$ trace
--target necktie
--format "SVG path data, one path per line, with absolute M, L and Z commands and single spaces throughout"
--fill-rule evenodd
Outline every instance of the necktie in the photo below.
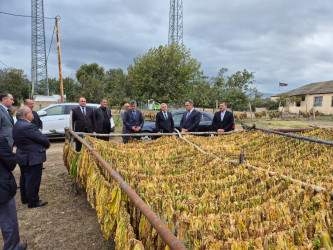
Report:
M 168 117 L 166 112 L 164 112 L 164 117 L 166 121 Z
M 86 116 L 85 110 L 83 106 L 82 109 L 83 116 Z
M 7 109 L 7 111 L 12 122 L 14 122 L 12 115 L 9 109 Z
M 189 111 L 186 116 L 186 122 L 188 120 L 190 113 Z
M 136 112 L 134 110 L 133 114 L 134 120 L 136 117 Z

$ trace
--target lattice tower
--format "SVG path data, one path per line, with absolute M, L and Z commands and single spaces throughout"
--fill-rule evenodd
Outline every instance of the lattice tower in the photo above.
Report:
M 169 29 L 168 42 L 169 44 L 176 43 L 182 45 L 183 43 L 183 1 L 181 0 L 170 0 L 169 22 Z
M 48 77 L 47 70 L 46 46 L 45 39 L 44 13 L 43 0 L 31 0 L 31 53 L 31 67 L 32 89 L 32 95 L 37 94 L 45 94 L 49 95 Z

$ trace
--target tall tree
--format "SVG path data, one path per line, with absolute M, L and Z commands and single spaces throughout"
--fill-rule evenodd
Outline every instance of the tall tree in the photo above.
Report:
M 114 105 L 121 105 L 126 102 L 127 102 L 131 99 L 134 99 L 134 92 L 132 84 L 127 75 L 123 73 L 122 69 L 117 69 L 115 70 L 110 70 L 107 72 L 108 74 L 108 83 L 110 87 L 106 96 L 111 104 Z
M 81 86 L 73 79 L 69 77 L 67 77 L 63 79 L 63 92 L 65 96 L 66 94 L 66 101 L 71 102 L 76 102 L 80 96 L 81 90 Z M 55 78 L 49 78 L 48 81 L 50 94 L 60 94 L 60 85 L 59 80 L 58 80 Z
M 100 99 L 105 95 L 105 74 L 104 67 L 100 67 L 97 63 L 93 63 L 88 65 L 86 64 L 82 65 L 77 71 L 76 73 L 76 77 L 78 81 L 81 85 L 81 90 L 80 94 L 86 98 L 87 102 L 99 103 Z
M 31 84 L 24 73 L 24 71 L 20 69 L 10 68 L 5 68 L 7 69 L 0 70 L 0 93 L 7 92 L 11 93 L 13 96 L 15 100 L 16 104 L 21 103 L 25 98 L 29 98 L 29 93 L 31 88 Z
M 254 72 L 249 72 L 245 69 L 242 71 L 238 71 L 231 75 L 225 77 L 225 73 L 229 70 L 223 67 L 219 72 L 217 76 L 212 78 L 212 84 L 215 94 L 216 100 L 222 101 L 226 101 L 228 105 L 232 110 L 237 109 L 246 109 L 249 100 L 248 95 L 252 85 L 254 81 Z
M 178 103 L 183 102 L 185 97 L 192 86 L 203 74 L 200 69 L 201 65 L 196 59 L 191 58 L 190 51 L 185 48 L 185 46 L 180 46 L 176 44 L 169 44 L 171 45 L 160 46 L 157 48 L 150 49 L 145 55 L 136 57 L 134 60 L 134 64 L 128 67 L 128 76 L 134 87 L 135 98 L 142 101 L 153 100 L 159 102 L 173 102 Z

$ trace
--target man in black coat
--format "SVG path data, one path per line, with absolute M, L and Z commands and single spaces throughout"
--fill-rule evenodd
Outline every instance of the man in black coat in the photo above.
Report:
M 101 106 L 95 110 L 96 128 L 96 133 L 105 134 L 109 134 L 111 131 L 111 121 L 110 123 L 111 115 L 111 111 L 108 107 L 107 109 L 107 101 L 106 99 L 102 99 L 100 103 Z M 102 137 L 96 137 L 99 139 L 106 140 L 104 141 L 109 141 L 109 137 L 104 137 L 100 136 Z
M 172 115 L 170 112 L 167 112 L 167 104 L 163 103 L 161 105 L 161 111 L 157 113 L 155 127 L 158 132 L 166 133 L 170 133 L 174 132 L 174 123 Z
M 95 133 L 96 131 L 95 124 L 96 126 L 94 110 L 90 107 L 86 107 L 86 100 L 84 97 L 80 97 L 82 98 L 79 98 L 79 107 L 72 109 L 72 127 L 75 132 Z M 78 141 L 76 139 L 76 150 L 77 152 L 81 151 L 82 144 Z
M 28 208 L 40 207 L 45 205 L 48 203 L 39 199 L 39 190 L 41 181 L 43 164 L 46 160 L 46 150 L 50 147 L 50 143 L 46 135 L 43 135 L 35 125 L 31 123 L 33 117 L 30 107 L 24 106 L 17 111 L 17 121 L 14 126 L 13 133 L 14 143 L 17 147 L 16 154 L 17 163 L 19 164 L 21 172 L 20 180 L 21 202 L 24 204 L 28 204 Z
M 31 110 L 34 118 L 32 121 L 32 123 L 36 125 L 41 132 L 43 128 L 43 124 L 39 116 L 36 111 L 33 111 L 34 105 L 34 101 L 30 99 L 25 99 L 24 101 L 24 105 L 28 106 Z
M 234 129 L 234 120 L 233 113 L 228 111 L 226 102 L 223 102 L 219 104 L 220 111 L 215 113 L 214 116 L 212 123 L 212 127 L 215 131 L 220 132 L 228 132 Z
M 184 113 L 182 118 L 180 122 L 180 128 L 182 132 L 197 132 L 199 129 L 199 125 L 201 118 L 201 113 L 194 109 L 194 104 L 192 100 L 189 100 L 185 102 L 185 107 L 187 112 Z
M 144 119 L 142 114 L 140 110 L 137 110 L 137 102 L 134 100 L 133 100 L 129 102 L 131 109 L 127 110 L 124 114 L 123 125 L 125 126 L 125 130 L 124 133 L 126 134 L 133 133 L 137 133 L 141 132 L 141 130 L 144 124 Z M 124 144 L 128 142 L 130 138 L 128 137 L 124 137 L 123 140 Z
M 17 187 L 15 179 L 12 173 L 16 165 L 15 155 L 12 151 L 11 147 L 9 146 L 6 138 L 0 133 L 0 225 L 3 237 L 4 245 L 4 249 L 25 249 L 27 244 L 26 243 L 19 245 L 20 241 L 17 214 L 16 206 L 14 197 L 16 193 Z

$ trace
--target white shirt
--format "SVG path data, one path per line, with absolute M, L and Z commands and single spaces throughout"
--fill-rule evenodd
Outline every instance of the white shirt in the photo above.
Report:
M 222 113 L 221 111 L 221 121 L 223 121 L 226 111 L 225 109 Z

